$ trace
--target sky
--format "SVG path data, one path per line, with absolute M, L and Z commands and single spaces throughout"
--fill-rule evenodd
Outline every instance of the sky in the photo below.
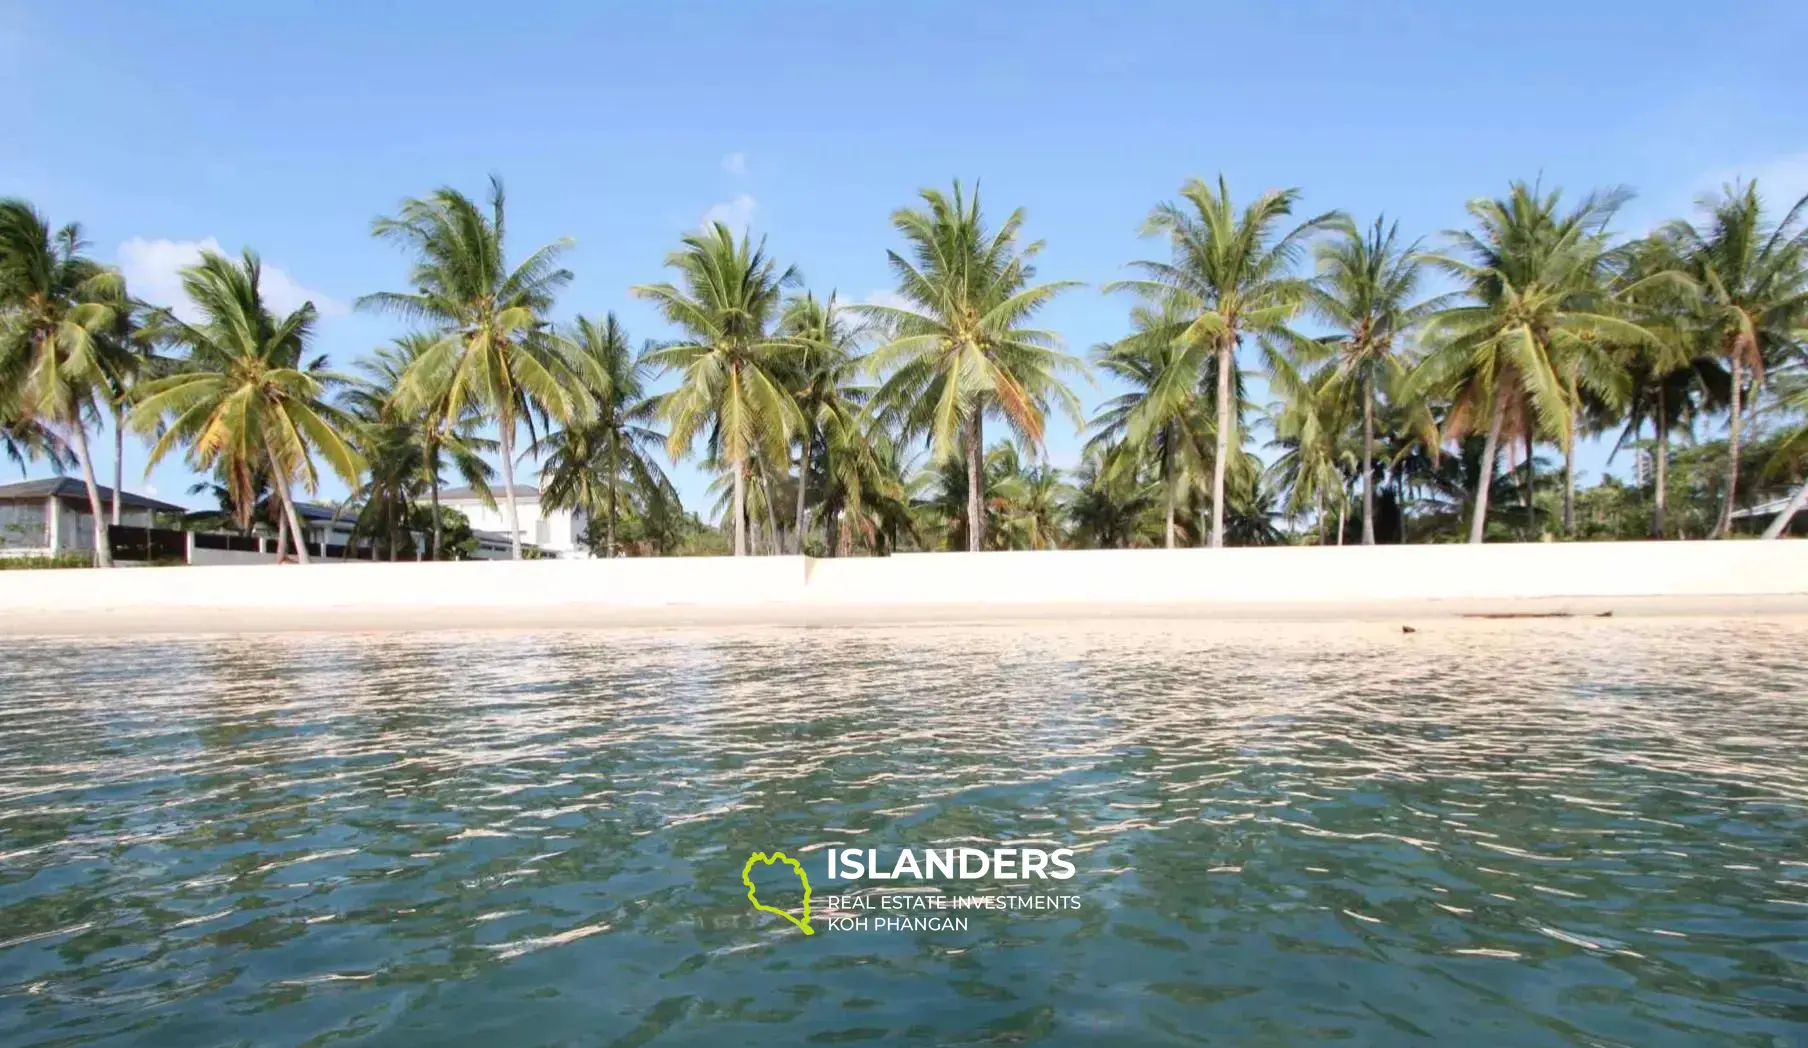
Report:
M 492 172 L 506 181 L 511 255 L 569 236 L 574 279 L 554 316 L 618 314 L 636 340 L 673 335 L 629 287 L 667 279 L 662 259 L 707 218 L 749 228 L 820 293 L 881 302 L 891 286 L 884 252 L 898 243 L 888 217 L 923 187 L 978 180 L 991 217 L 1025 208 L 1027 236 L 1045 241 L 1040 277 L 1081 281 L 1042 317 L 1075 354 L 1126 333 L 1128 302 L 1100 291 L 1135 259 L 1165 257 L 1162 244 L 1137 237 L 1142 218 L 1190 177 L 1225 177 L 1239 202 L 1271 187 L 1300 187 L 1304 215 L 1340 208 L 1364 225 L 1383 212 L 1413 238 L 1462 225 L 1465 200 L 1502 192 L 1514 177 L 1580 192 L 1624 184 L 1639 192 L 1617 226 L 1630 233 L 1690 212 L 1694 198 L 1737 176 L 1754 177 L 1772 201 L 1808 193 L 1808 83 L 1801 74 L 1808 5 L 1782 0 L 1706 5 L 1658 0 L 1481 4 L 1120 2 L 722 2 L 474 4 L 456 0 L 331 5 L 164 0 L 71 3 L 0 0 L 0 82 L 9 134 L 0 162 L 0 196 L 25 196 L 58 224 L 80 220 L 97 259 L 120 266 L 136 296 L 180 308 L 177 272 L 205 247 L 262 255 L 270 300 L 281 309 L 312 300 L 321 312 L 317 347 L 342 368 L 403 331 L 395 321 L 354 309 L 360 294 L 404 288 L 406 258 L 368 233 L 372 219 L 445 184 L 478 196 Z M 126 488 L 199 508 L 191 471 L 173 457 L 144 477 L 144 446 L 129 445 Z M 1073 466 L 1084 438 L 1054 421 L 1046 452 L 1054 465 Z M 700 504 L 707 480 L 689 463 L 673 473 L 688 507 Z M 1607 442 L 1591 441 L 1579 454 L 1585 484 L 1607 469 Z M 1115 390 L 1083 379 L 1077 387 L 1089 409 Z

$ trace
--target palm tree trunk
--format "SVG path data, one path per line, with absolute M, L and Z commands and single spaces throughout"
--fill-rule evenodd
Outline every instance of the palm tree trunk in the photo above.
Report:
M 276 555 L 278 564 L 287 556 L 290 544 L 290 533 L 286 517 L 279 513 L 277 517 L 277 544 Z M 276 508 L 281 509 L 280 499 Z
M 1225 524 L 1225 487 L 1227 462 L 1229 451 L 1230 417 L 1230 374 L 1233 340 L 1221 337 L 1217 349 L 1216 432 L 1216 451 L 1213 463 L 1211 548 L 1223 547 Z
M 803 555 L 806 523 L 806 499 L 810 452 L 813 443 L 809 425 L 805 425 L 801 440 L 795 526 L 795 554 Z
M 501 449 L 501 464 L 504 477 L 507 517 L 511 542 L 511 560 L 521 560 L 521 542 L 514 476 L 514 466 L 512 453 L 514 422 L 512 414 L 505 410 L 499 422 L 499 430 Z
M 113 406 L 115 456 L 113 477 L 114 481 L 111 511 L 111 525 L 117 527 L 121 525 L 121 495 L 123 491 L 123 471 L 124 437 L 123 431 L 124 413 L 116 401 Z
M 1665 537 L 1666 527 L 1668 431 L 1663 390 L 1659 387 L 1656 404 L 1656 430 L 1654 474 L 1655 485 L 1654 498 L 1653 538 L 1661 539 Z
M 1720 538 L 1731 532 L 1731 515 L 1735 505 L 1740 459 L 1743 367 L 1741 355 L 1735 347 L 1731 362 L 1731 409 L 1729 421 L 1729 453 L 1727 483 L 1721 514 L 1711 537 Z
M 102 508 L 85 428 L 79 416 L 79 408 L 72 408 L 68 422 L 76 441 L 81 462 L 92 515 L 95 563 L 97 567 L 113 568 L 107 519 Z
M 1373 375 L 1368 373 L 1364 378 L 1364 430 L 1362 460 L 1363 482 L 1363 521 L 1362 544 L 1369 547 L 1376 544 L 1374 521 L 1374 481 L 1372 468 L 1374 435 L 1373 408 L 1374 404 Z
M 765 528 L 768 533 L 768 548 L 770 555 L 782 555 L 782 534 L 777 524 L 773 503 L 774 490 L 769 472 L 765 465 L 763 456 L 757 456 L 756 461 L 759 471 L 764 496 L 762 500 L 765 519 Z
M 1566 537 L 1574 538 L 1575 528 L 1574 510 L 1575 502 L 1574 443 L 1574 433 L 1577 422 L 1576 413 L 1572 408 L 1569 432 L 1565 437 L 1564 456 L 1565 486 L 1562 511 L 1562 526 Z
M 436 562 L 442 558 L 443 538 L 443 527 L 441 519 L 440 493 L 437 457 L 437 448 L 430 450 L 429 463 L 429 475 L 433 518 L 432 523 L 432 560 Z
M 837 506 L 830 504 L 824 506 L 825 542 L 829 556 L 834 557 L 839 555 L 839 539 L 840 531 L 839 520 L 840 512 Z
M 1165 548 L 1172 549 L 1176 546 L 1176 493 L 1173 472 L 1173 430 L 1171 423 L 1164 427 L 1165 435 L 1162 466 L 1164 487 L 1166 498 L 1165 527 Z
M 606 557 L 615 558 L 617 537 L 619 468 L 618 457 L 618 435 L 612 430 L 610 436 L 610 474 L 608 488 L 608 515 L 606 533 Z
M 1493 402 L 1488 433 L 1484 445 L 1478 480 L 1469 538 L 1470 544 L 1481 544 L 1484 540 L 1485 524 L 1492 478 L 1502 428 L 1507 389 L 1503 381 L 1497 391 Z
M 976 404 L 968 424 L 967 454 L 968 462 L 968 510 L 969 552 L 977 552 L 983 550 L 985 527 L 983 462 L 984 458 L 983 437 L 983 411 Z
M 1323 507 L 1323 489 L 1315 491 L 1315 505 L 1314 514 L 1317 533 L 1317 546 L 1325 546 L 1325 523 L 1326 519 Z
M 1524 435 L 1524 444 L 1526 456 L 1524 490 L 1522 498 L 1524 508 L 1527 516 L 1528 538 L 1535 541 L 1538 530 L 1534 499 L 1535 475 L 1534 450 L 1535 451 L 1534 437 L 1529 421 L 1525 419 L 1526 427 Z
M 300 564 L 305 565 L 312 563 L 305 533 L 302 531 L 286 479 L 276 484 L 290 534 L 294 537 L 297 559 Z
M 1805 480 L 1796 490 L 1787 504 L 1762 534 L 1762 539 L 1776 539 L 1786 530 L 1796 514 L 1808 500 L 1808 480 Z
M 746 526 L 747 521 L 745 483 L 745 461 L 738 459 L 732 463 L 734 491 L 733 502 L 734 532 L 734 556 L 743 557 L 748 556 Z
M 1338 517 L 1336 543 L 1338 547 L 1344 546 L 1345 524 L 1345 513 L 1347 502 L 1344 492 L 1340 491 L 1338 502 Z

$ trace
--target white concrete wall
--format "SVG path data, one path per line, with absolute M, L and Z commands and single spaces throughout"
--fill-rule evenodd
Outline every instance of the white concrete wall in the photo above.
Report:
M 241 565 L 138 571 L 0 571 L 0 628 L 16 633 L 62 618 L 68 630 L 114 622 L 161 629 L 441 625 L 580 624 L 601 622 L 802 621 L 1133 614 L 1304 615 L 1332 617 L 1563 608 L 1635 610 L 1654 600 L 1664 610 L 1808 610 L 1808 541 L 1237 549 L 901 555 L 884 559 L 817 560 L 783 557 L 436 563 L 353 563 L 324 567 Z

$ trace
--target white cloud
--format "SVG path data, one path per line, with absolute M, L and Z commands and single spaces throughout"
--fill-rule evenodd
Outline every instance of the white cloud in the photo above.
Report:
M 151 240 L 135 237 L 121 244 L 117 252 L 120 269 L 133 296 L 151 303 L 168 307 L 181 319 L 191 321 L 199 318 L 182 288 L 181 270 L 198 262 L 204 250 L 231 256 L 213 236 L 196 241 L 159 239 Z M 346 305 L 321 292 L 306 287 L 284 270 L 265 261 L 262 270 L 262 290 L 267 304 L 277 314 L 286 314 L 311 300 L 322 317 L 342 316 L 348 311 Z
M 745 154 L 741 152 L 733 152 L 725 156 L 722 161 L 723 169 L 730 175 L 738 177 L 746 175 L 747 167 L 747 159 Z
M 756 204 L 754 198 L 747 194 L 739 194 L 731 200 L 715 204 L 708 208 L 702 216 L 701 225 L 706 228 L 717 222 L 723 223 L 738 236 L 745 233 L 749 227 Z
M 887 289 L 881 289 L 869 292 L 864 299 L 860 300 L 860 304 L 884 306 L 901 309 L 914 309 L 913 304 L 903 296 L 894 291 Z

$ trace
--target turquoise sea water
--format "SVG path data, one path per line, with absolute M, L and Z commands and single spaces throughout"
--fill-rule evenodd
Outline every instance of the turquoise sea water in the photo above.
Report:
M 1803 1045 L 1808 1030 L 1808 624 L 1759 620 L 1584 621 L 1399 627 L 1158 623 L 813 630 L 422 634 L 10 642 L 0 666 L 0 1043 L 8 1045 L 342 1045 L 1236 1044 Z M 971 912 L 967 931 L 834 931 L 817 915 L 812 936 L 750 907 L 739 874 L 751 851 L 788 848 L 816 875 L 829 847 L 920 849 L 1030 840 L 1075 849 L 1076 877 L 1059 885 L 929 884 L 950 894 L 1065 894 L 1081 900 L 1076 911 Z M 814 885 L 817 895 L 892 891 L 870 884 Z

